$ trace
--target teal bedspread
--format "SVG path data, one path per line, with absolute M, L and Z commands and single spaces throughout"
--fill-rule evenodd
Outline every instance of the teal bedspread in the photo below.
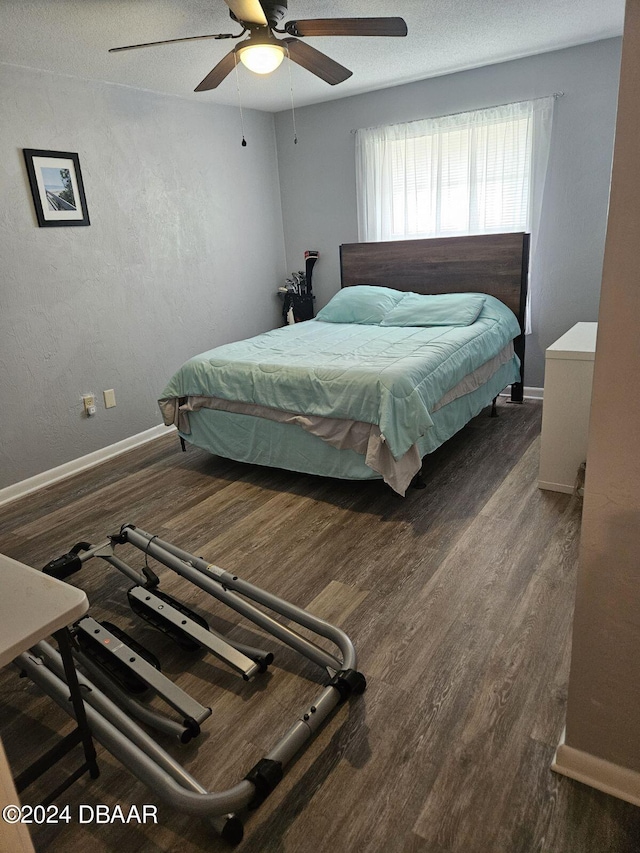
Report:
M 182 434 L 185 440 L 214 454 L 238 461 L 339 479 L 360 480 L 380 479 L 381 475 L 367 465 L 364 455 L 347 448 L 338 449 L 317 436 L 294 425 L 234 413 L 203 408 L 190 414 L 190 434 Z M 417 442 L 420 458 L 430 454 L 461 429 L 510 383 L 518 380 L 518 368 L 511 361 L 501 366 L 486 384 L 438 409 L 433 415 L 433 427 Z
M 260 405 L 282 410 L 357 421 L 378 425 L 394 457 L 398 458 L 433 427 L 432 409 L 448 390 L 503 349 L 521 331 L 513 313 L 495 298 L 488 296 L 477 322 L 465 327 L 391 327 L 330 323 L 314 320 L 273 330 L 253 338 L 221 346 L 190 359 L 176 373 L 163 391 L 162 399 L 196 396 L 208 396 Z

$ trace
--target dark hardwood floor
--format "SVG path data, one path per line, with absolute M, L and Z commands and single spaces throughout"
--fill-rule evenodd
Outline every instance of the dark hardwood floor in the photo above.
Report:
M 99 541 L 129 521 L 341 625 L 354 640 L 369 687 L 364 695 L 340 707 L 261 808 L 247 816 L 241 851 L 303 853 L 629 853 L 640 850 L 640 809 L 550 772 L 549 766 L 563 730 L 581 506 L 577 498 L 536 489 L 541 405 L 528 400 L 522 407 L 501 403 L 497 420 L 482 414 L 429 459 L 426 488 L 400 498 L 379 482 L 349 483 L 231 463 L 192 448 L 184 455 L 171 435 L 0 509 L 0 552 L 38 568 L 80 540 Z M 210 657 L 188 655 L 130 614 L 126 605 L 126 579 L 101 562 L 92 561 L 70 580 L 87 590 L 95 618 L 108 616 L 162 658 L 164 671 L 213 711 L 200 740 L 183 747 L 162 741 L 209 790 L 225 789 L 241 779 L 317 693 L 322 674 L 273 641 L 276 658 L 271 674 L 246 684 Z M 32 835 L 38 851 L 199 852 L 229 849 L 204 820 L 180 813 L 160 801 L 102 748 L 98 749 L 102 775 L 94 782 L 85 777 L 60 798 L 76 815 L 78 804 L 158 804 L 158 826 L 77 824 L 34 827 Z M 0 672 L 0 732 L 15 774 L 71 725 L 67 717 L 11 666 Z M 159 568 L 163 587 L 209 617 L 213 626 L 249 638 L 259 633 L 170 572 Z M 24 794 L 23 801 L 32 804 L 54 783 L 57 770 Z M 138 568 L 145 561 L 140 552 L 121 550 Z

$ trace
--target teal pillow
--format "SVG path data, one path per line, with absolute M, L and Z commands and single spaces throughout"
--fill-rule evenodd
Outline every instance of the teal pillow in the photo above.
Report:
M 325 307 L 320 310 L 316 316 L 317 320 L 334 323 L 350 323 L 372 325 L 380 324 L 385 317 L 404 296 L 402 292 L 389 288 L 370 285 L 357 285 L 343 288 L 335 295 Z
M 413 293 L 406 293 L 402 298 L 386 315 L 380 325 L 385 326 L 467 326 L 476 321 L 485 303 L 485 296 L 481 294 L 467 293 L 459 293 L 428 295 L 424 295 Z

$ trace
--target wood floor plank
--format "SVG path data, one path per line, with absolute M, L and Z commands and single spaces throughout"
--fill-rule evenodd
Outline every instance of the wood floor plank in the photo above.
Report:
M 535 573 L 520 597 L 488 661 L 456 746 L 446 761 L 414 830 L 420 835 L 446 845 L 453 850 L 472 850 L 477 838 L 478 815 L 487 799 L 492 803 L 493 826 L 485 829 L 483 842 L 492 844 L 499 824 L 495 819 L 505 813 L 518 766 L 517 757 L 526 746 L 529 735 L 528 714 L 536 707 L 541 687 L 548 680 L 548 671 L 540 665 L 550 637 L 561 636 L 566 617 L 558 603 L 570 608 L 573 590 L 563 581 Z M 450 800 L 455 789 L 456 805 L 447 812 L 442 805 Z M 459 778 L 461 765 L 469 767 L 461 787 Z M 435 813 L 442 817 L 440 821 L 432 819 Z
M 182 454 L 173 433 L 5 507 L 0 515 L 0 551 L 38 568 L 82 539 L 97 542 L 130 522 L 340 625 L 352 639 L 369 686 L 365 694 L 341 705 L 258 810 L 246 815 L 242 853 L 634 853 L 640 848 L 640 810 L 553 773 L 548 768 L 564 723 L 581 507 L 576 497 L 537 490 L 541 406 L 536 401 L 513 407 L 500 400 L 497 420 L 483 413 L 426 460 L 425 487 L 400 498 L 379 482 L 347 482 L 229 462 L 193 448 Z M 203 615 L 217 631 L 275 652 L 273 666 L 248 684 L 212 655 L 183 651 L 130 612 L 125 594 L 130 583 L 112 568 L 93 560 L 69 580 L 87 591 L 95 617 L 111 619 L 161 658 L 165 673 L 212 711 L 200 738 L 186 746 L 158 735 L 163 746 L 209 789 L 223 790 L 239 781 L 312 702 L 329 676 L 321 670 L 130 545 L 117 552 L 138 571 L 147 563 L 161 577 L 161 587 Z M 62 798 L 77 810 L 78 804 L 157 804 L 158 826 L 77 824 L 33 827 L 36 849 L 54 853 L 221 852 L 228 849 L 206 822 L 168 806 L 100 747 L 101 778 L 79 780 Z M 72 725 L 67 716 L 10 666 L 0 672 L 0 732 L 16 773 Z M 23 796 L 24 802 L 37 802 L 57 775 L 52 771 Z

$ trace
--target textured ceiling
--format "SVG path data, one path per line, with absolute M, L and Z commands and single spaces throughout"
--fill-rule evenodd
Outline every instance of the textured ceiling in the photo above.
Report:
M 406 38 L 315 37 L 305 40 L 353 71 L 351 79 L 332 87 L 287 61 L 269 77 L 258 77 L 241 66 L 238 75 L 243 105 L 274 112 L 290 107 L 292 86 L 297 107 L 622 34 L 625 0 L 385 0 L 289 0 L 289 19 L 399 15 L 405 17 L 409 32 Z M 236 42 L 207 40 L 108 54 L 108 48 L 127 44 L 219 32 L 239 32 L 222 0 L 0 0 L 0 54 L 1 62 L 217 103 L 237 104 L 236 78 L 233 73 L 214 91 L 194 94 L 192 90 Z

